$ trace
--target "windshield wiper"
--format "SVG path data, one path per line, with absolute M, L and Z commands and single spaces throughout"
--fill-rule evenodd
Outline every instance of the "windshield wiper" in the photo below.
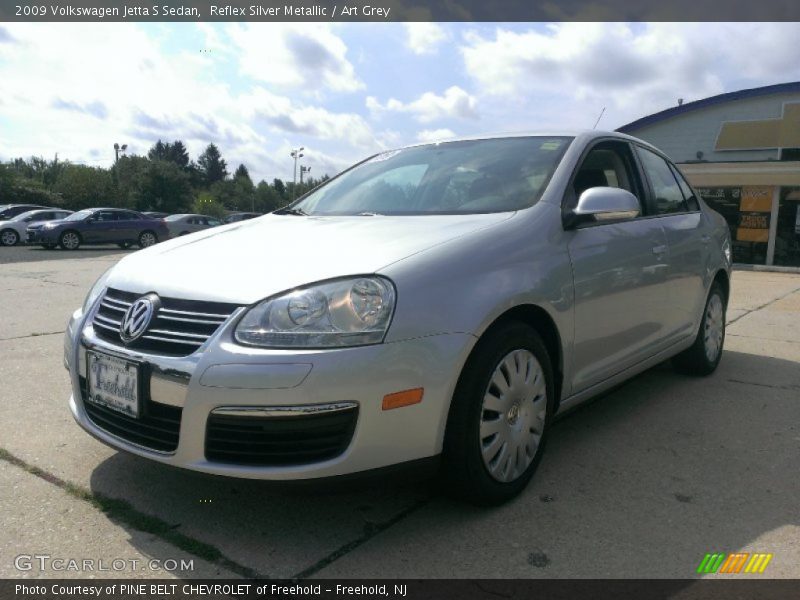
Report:
M 286 208 L 277 210 L 272 214 L 286 215 L 301 216 L 308 216 L 307 212 L 300 208 Z

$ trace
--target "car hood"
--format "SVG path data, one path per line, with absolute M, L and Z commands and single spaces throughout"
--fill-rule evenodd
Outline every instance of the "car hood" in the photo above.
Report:
M 475 215 L 316 217 L 273 215 L 211 229 L 165 242 L 126 257 L 109 273 L 108 286 L 137 293 L 155 292 L 166 297 L 249 304 L 285 290 L 309 283 L 342 276 L 375 273 L 385 266 L 442 243 L 497 224 L 512 217 L 514 213 Z

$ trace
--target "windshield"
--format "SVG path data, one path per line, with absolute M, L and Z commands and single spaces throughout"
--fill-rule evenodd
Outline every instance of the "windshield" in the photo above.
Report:
M 531 206 L 537 202 L 571 139 L 566 137 L 541 137 L 537 136 L 450 142 L 415 147 L 382 153 L 349 170 L 293 205 L 294 214 L 325 215 L 377 215 L 463 214 L 513 211 Z
M 68 221 L 77 221 L 82 220 L 93 214 L 94 211 L 90 209 L 85 209 L 74 213 L 63 219 L 63 220 Z

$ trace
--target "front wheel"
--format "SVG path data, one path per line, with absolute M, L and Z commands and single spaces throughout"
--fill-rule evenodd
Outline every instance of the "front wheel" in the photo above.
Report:
M 523 490 L 531 478 L 541 458 L 554 405 L 554 377 L 549 355 L 538 333 L 530 326 L 517 322 L 510 322 L 491 331 L 481 340 L 465 366 L 455 392 L 446 431 L 442 473 L 450 491 L 465 500 L 478 505 L 496 505 L 511 499 Z
M 18 233 L 12 229 L 4 229 L 0 235 L 0 243 L 4 246 L 14 246 L 18 243 L 20 238 Z
M 158 241 L 156 234 L 150 231 L 143 231 L 139 236 L 138 240 L 138 244 L 140 248 L 146 248 L 151 246 L 157 243 Z
M 710 290 L 697 336 L 692 346 L 672 359 L 673 366 L 680 372 L 692 375 L 703 376 L 711 374 L 717 367 L 721 359 L 725 336 L 725 316 L 727 299 L 719 283 L 714 283 Z
M 77 250 L 81 244 L 81 240 L 79 234 L 73 231 L 65 231 L 59 238 L 59 244 L 63 249 L 68 250 Z

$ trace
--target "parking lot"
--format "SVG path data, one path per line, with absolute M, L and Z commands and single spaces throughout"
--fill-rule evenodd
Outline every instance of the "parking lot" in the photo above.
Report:
M 177 470 L 111 450 L 88 436 L 74 423 L 68 409 L 69 379 L 62 365 L 62 334 L 69 314 L 78 306 L 95 278 L 126 253 L 115 248 L 70 253 L 29 248 L 0 248 L 0 506 L 0 577 L 164 577 L 492 577 L 690 578 L 707 552 L 767 552 L 775 555 L 762 577 L 800 577 L 800 477 L 800 275 L 738 271 L 734 275 L 725 355 L 716 374 L 700 380 L 675 374 L 667 363 L 643 374 L 613 392 L 556 422 L 546 455 L 531 485 L 519 498 L 500 508 L 481 509 L 454 503 L 424 483 L 379 482 L 350 489 L 283 488 L 256 481 L 241 481 Z M 105 562 L 106 572 L 66 571 L 18 559 L 20 555 Z M 182 561 L 193 561 L 192 569 L 170 568 Z

